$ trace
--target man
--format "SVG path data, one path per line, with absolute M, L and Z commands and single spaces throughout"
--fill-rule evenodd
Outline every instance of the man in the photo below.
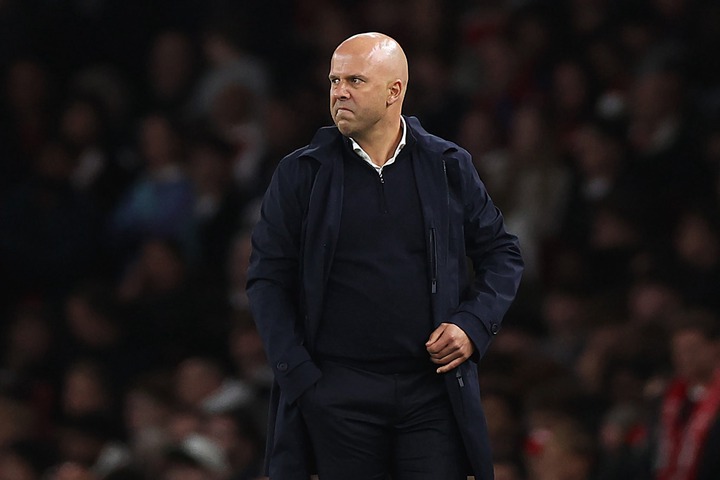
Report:
M 720 321 L 711 313 L 702 309 L 681 313 L 675 320 L 671 340 L 671 350 L 675 375 L 663 396 L 658 420 L 657 445 L 654 449 L 654 478 L 658 480 L 708 480 L 720 478 L 720 380 Z
M 390 474 L 394 480 L 456 480 L 473 473 L 478 480 L 492 479 L 492 465 L 486 427 L 479 396 L 477 365 L 516 293 L 523 266 L 516 238 L 505 231 L 502 218 L 475 172 L 469 154 L 456 145 L 426 133 L 416 119 L 400 114 L 408 80 L 407 58 L 399 45 L 390 37 L 375 32 L 355 35 L 339 45 L 332 57 L 329 76 L 331 114 L 336 126 L 320 129 L 310 144 L 281 160 L 265 196 L 260 219 L 254 231 L 248 288 L 251 307 L 277 380 L 272 399 L 266 468 L 272 480 L 305 479 L 316 469 L 321 480 L 386 479 Z M 472 260 L 474 279 L 467 275 L 467 256 Z

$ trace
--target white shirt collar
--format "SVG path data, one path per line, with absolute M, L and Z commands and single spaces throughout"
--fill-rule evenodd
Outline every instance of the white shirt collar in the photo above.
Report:
M 404 119 L 401 115 L 401 123 L 402 135 L 399 143 L 394 153 L 383 166 L 379 166 L 372 162 L 370 157 L 354 139 L 350 138 L 351 144 L 354 152 L 369 164 L 380 174 L 382 174 L 382 169 L 394 163 L 397 157 L 406 144 L 406 139 L 407 127 Z

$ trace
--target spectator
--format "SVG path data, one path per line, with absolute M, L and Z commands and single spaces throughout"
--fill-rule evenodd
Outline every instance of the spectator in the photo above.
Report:
M 184 168 L 183 150 L 181 144 L 181 134 L 170 117 L 159 114 L 152 114 L 143 119 L 140 129 L 140 149 L 145 162 L 144 172 L 130 187 L 119 203 L 113 215 L 110 232 L 118 245 L 121 260 L 127 260 L 127 256 L 135 252 L 144 241 L 156 237 L 170 238 L 181 244 L 187 254 L 193 252 L 194 243 L 192 218 L 194 198 L 193 188 Z
M 572 58 L 557 61 L 552 71 L 552 83 L 550 91 L 550 107 L 557 130 L 559 151 L 563 154 L 572 151 L 577 134 L 592 114 L 596 94 L 591 76 L 583 62 Z
M 649 277 L 635 279 L 629 288 L 627 299 L 630 318 L 634 323 L 664 325 L 669 321 L 667 317 L 676 313 L 682 306 L 682 297 L 681 293 L 670 280 L 659 277 Z
M 622 140 L 617 137 L 618 133 L 614 132 L 610 123 L 599 121 L 588 121 L 578 126 L 572 138 L 569 152 L 574 174 L 569 189 L 562 225 L 562 232 L 566 243 L 582 246 L 587 245 L 593 221 L 601 205 L 623 188 L 622 181 L 625 160 Z
M 507 392 L 497 389 L 484 389 L 483 394 L 483 404 L 487 414 L 488 429 L 493 450 L 493 459 L 511 459 L 520 455 L 521 439 L 523 435 L 522 410 L 520 403 L 514 396 L 513 392 Z
M 540 263 L 545 242 L 558 233 L 560 225 L 559 220 L 569 182 L 569 174 L 561 163 L 554 146 L 553 135 L 541 109 L 534 105 L 526 104 L 517 109 L 511 123 L 509 146 L 504 157 L 503 165 L 486 171 L 483 164 L 479 165 L 481 174 L 488 184 L 490 190 L 504 214 L 509 228 L 518 233 L 523 249 L 523 257 L 526 263 L 526 277 L 531 281 L 537 279 L 541 267 Z
M 171 367 L 191 353 L 212 351 L 214 346 L 226 333 L 222 319 L 224 305 L 207 292 L 204 284 L 198 282 L 181 248 L 173 241 L 153 239 L 144 242 L 140 248 L 139 255 L 127 269 L 117 285 L 116 291 L 124 317 L 135 341 L 135 351 L 147 359 L 151 366 Z M 172 343 L 165 340 L 172 337 Z
M 200 435 L 190 435 L 175 447 L 169 450 L 165 457 L 166 463 L 160 476 L 161 480 L 183 480 L 187 479 L 198 480 L 229 480 L 230 467 L 223 450 L 208 438 Z
M 18 306 L 6 320 L 5 330 L 2 335 L 4 342 L 0 364 L 0 391 L 13 392 L 20 395 L 36 408 L 41 416 L 45 417 L 48 412 L 48 402 L 52 401 L 52 384 L 58 373 L 57 365 L 53 365 L 57 348 L 53 341 L 54 331 L 47 306 L 29 303 Z
M 232 146 L 213 135 L 204 135 L 192 142 L 188 160 L 188 172 L 193 184 L 195 193 L 194 222 L 196 226 L 200 261 L 199 263 L 207 273 L 207 280 L 221 285 L 226 279 L 224 271 L 227 253 L 231 246 L 233 238 L 243 223 L 243 212 L 252 193 L 236 186 L 232 179 Z
M 457 135 L 460 141 L 472 156 L 477 170 L 483 172 L 491 194 L 495 194 L 495 188 L 500 189 L 507 182 L 506 153 L 501 144 L 501 135 L 490 112 L 480 107 L 467 111 L 461 119 Z M 496 188 L 492 183 L 499 183 Z
M 681 214 L 673 236 L 674 256 L 674 266 L 671 270 L 675 280 L 674 284 L 679 291 L 684 301 L 691 305 L 711 309 L 716 312 L 720 312 L 720 299 L 717 294 L 720 289 L 720 224 L 714 210 L 692 209 L 686 211 Z
M 174 402 L 170 382 L 164 372 L 153 372 L 140 376 L 125 392 L 123 408 L 124 429 L 128 446 L 132 453 L 135 466 L 155 479 L 159 474 L 165 447 L 171 442 L 169 428 Z
M 49 469 L 54 462 L 52 449 L 47 445 L 37 442 L 27 440 L 15 442 L 0 448 L 0 480 L 41 480 L 45 471 Z
M 695 149 L 697 144 L 693 137 L 693 125 L 687 117 L 688 112 L 683 85 L 684 79 L 676 66 L 660 64 L 649 67 L 635 77 L 631 92 L 629 113 L 628 138 L 631 148 L 628 177 L 637 191 L 636 199 L 640 204 L 649 233 L 656 235 L 672 226 L 681 211 L 689 205 L 697 201 L 703 201 L 711 195 L 712 187 L 709 183 L 710 176 L 702 162 L 698 161 L 699 155 Z M 666 187 L 670 184 L 674 185 L 672 189 Z M 670 58 L 665 63 L 672 63 Z
M 59 478 L 58 480 L 62 480 L 64 475 L 69 475 L 65 478 L 74 478 L 68 473 L 62 473 L 62 469 L 75 470 L 90 479 L 101 478 L 118 469 L 128 466 L 132 460 L 129 449 L 120 441 L 119 434 L 116 427 L 105 416 L 94 414 L 84 414 L 75 416 L 66 416 L 60 421 L 56 439 L 59 451 L 59 456 L 57 465 Z
M 643 424 L 644 420 L 639 410 L 626 405 L 615 407 L 609 410 L 602 422 L 598 437 L 599 450 L 597 472 L 597 479 L 602 480 L 607 480 L 624 478 L 631 479 L 640 478 L 638 452 L 646 438 L 647 432 Z
M 189 101 L 200 71 L 200 54 L 197 44 L 192 36 L 180 30 L 167 29 L 157 33 L 150 47 L 147 62 L 147 90 L 145 94 L 145 106 L 151 110 L 167 111 L 177 118 L 183 118 L 188 115 Z
M 673 376 L 663 396 L 659 413 L 656 446 L 653 450 L 653 461 L 654 479 L 661 480 L 673 478 L 687 480 L 710 480 L 720 477 L 720 457 L 716 454 L 720 449 L 720 355 L 720 325 L 716 316 L 704 311 L 691 311 L 678 315 L 673 323 L 672 344 Z
M 264 447 L 264 440 L 261 435 L 258 426 L 249 413 L 240 409 L 236 409 L 224 412 L 210 414 L 205 420 L 204 430 L 207 437 L 220 447 L 228 461 L 231 473 L 229 480 L 254 480 L 261 476 L 262 466 L 260 461 Z
M 249 386 L 227 375 L 218 363 L 209 358 L 194 357 L 184 360 L 178 367 L 176 375 L 175 392 L 180 405 L 208 413 L 229 411 L 248 404 L 253 395 L 252 390 Z
M 567 288 L 551 290 L 545 294 L 542 309 L 543 320 L 549 334 L 548 340 L 544 342 L 541 348 L 551 358 L 564 365 L 569 366 L 574 364 L 583 347 L 586 340 L 588 325 L 587 301 L 581 292 Z
M 105 105 L 98 99 L 90 95 L 77 95 L 68 102 L 60 114 L 59 126 L 60 134 L 72 147 L 76 157 L 70 177 L 71 184 L 75 189 L 88 195 L 103 215 L 107 215 L 114 207 L 120 195 L 128 185 L 133 172 L 119 164 L 118 160 L 111 152 L 111 134 L 108 114 Z
M 494 461 L 494 474 L 496 480 L 525 480 L 524 470 L 521 461 L 513 459 L 500 459 Z
M 100 417 L 113 418 L 117 406 L 113 404 L 115 398 L 110 382 L 110 378 L 100 365 L 91 361 L 75 361 L 66 370 L 61 388 L 60 403 L 60 411 L 63 416 L 75 417 L 95 415 Z
M 91 283 L 79 284 L 74 291 L 67 296 L 64 306 L 65 330 L 67 335 L 59 349 L 60 360 L 69 363 L 81 359 L 90 359 L 106 371 L 116 387 L 116 391 L 121 391 L 133 377 L 143 370 L 149 359 L 148 353 L 139 346 L 133 332 L 123 321 L 119 304 L 114 297 L 112 289 L 100 282 Z
M 230 85 L 237 85 L 245 88 L 254 95 L 264 97 L 268 86 L 267 73 L 262 63 L 249 52 L 245 45 L 247 41 L 243 36 L 244 32 L 238 30 L 233 22 L 242 23 L 241 19 L 231 15 L 210 22 L 203 31 L 202 46 L 203 55 L 209 67 L 199 81 L 196 92 L 195 105 L 198 116 L 208 115 L 217 96 L 226 87 Z
M 9 65 L 4 76 L 4 89 L 2 93 L 2 127 L 3 162 L 0 162 L 0 192 L 4 194 L 10 188 L 27 178 L 31 170 L 32 161 L 38 156 L 52 135 L 52 127 L 53 91 L 55 84 L 45 64 L 37 58 L 28 57 L 15 60 Z
M 553 424 L 546 430 L 535 432 L 536 437 L 542 439 L 537 452 L 532 453 L 529 480 L 590 480 L 594 467 L 596 449 L 592 436 L 579 425 L 571 421 L 565 420 Z
M 233 364 L 234 370 L 240 379 L 248 382 L 258 388 L 268 390 L 272 384 L 272 371 L 267 364 L 267 360 L 258 331 L 248 311 L 240 311 L 237 315 L 237 319 L 230 333 L 229 342 L 229 354 Z
M 14 443 L 31 439 L 33 434 L 37 429 L 36 418 L 31 409 L 22 402 L 8 394 L 0 394 L 0 446 L 8 446 Z
M 196 434 L 200 434 L 202 429 L 204 416 L 200 410 L 192 407 L 188 407 L 178 403 L 175 403 L 169 417 L 166 430 L 168 437 L 168 444 L 173 445 L 181 443 L 184 439 Z

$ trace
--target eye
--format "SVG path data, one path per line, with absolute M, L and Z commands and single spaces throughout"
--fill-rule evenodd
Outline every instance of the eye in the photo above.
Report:
M 330 83 L 333 85 L 337 85 L 339 82 L 340 81 L 339 78 L 330 78 Z
M 357 77 L 353 77 L 351 80 L 351 83 L 356 85 L 362 83 L 362 79 L 361 79 Z

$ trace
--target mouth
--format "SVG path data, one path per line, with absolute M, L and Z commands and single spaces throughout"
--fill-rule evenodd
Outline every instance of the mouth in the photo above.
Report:
M 335 114 L 336 116 L 344 112 L 351 113 L 353 112 L 349 109 L 344 107 L 339 107 L 338 109 L 337 107 Z

